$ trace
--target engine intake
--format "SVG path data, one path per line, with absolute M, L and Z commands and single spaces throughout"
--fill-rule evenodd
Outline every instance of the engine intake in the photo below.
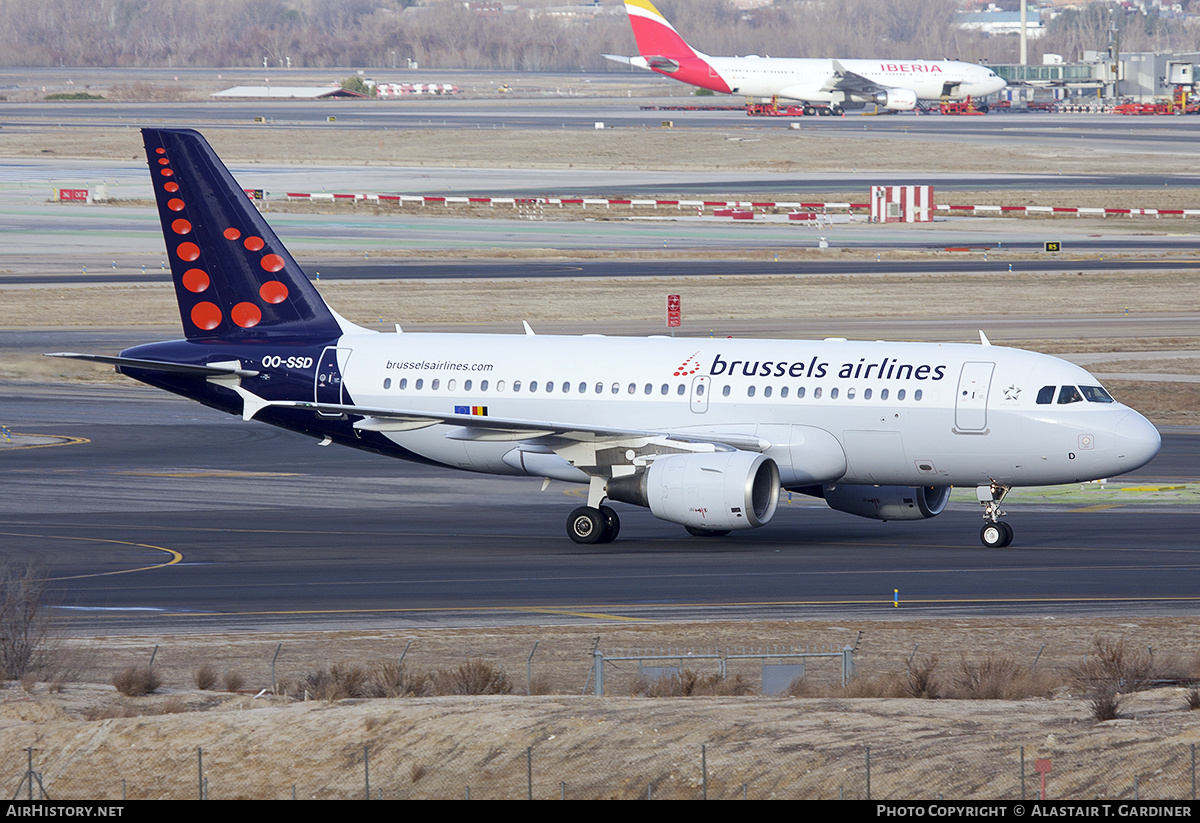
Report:
M 831 508 L 859 516 L 880 520 L 917 520 L 931 518 L 941 513 L 947 505 L 951 491 L 951 487 L 911 487 L 837 484 L 823 486 L 824 498 Z
M 776 512 L 780 489 L 780 473 L 775 461 L 765 455 L 742 451 L 669 455 L 654 460 L 645 471 L 630 476 L 614 478 L 608 482 L 608 498 L 647 507 L 660 519 L 703 530 L 718 531 L 754 528 L 766 524 Z

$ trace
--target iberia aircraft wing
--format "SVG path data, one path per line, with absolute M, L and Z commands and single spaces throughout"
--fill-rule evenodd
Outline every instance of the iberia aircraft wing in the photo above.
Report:
M 494 417 L 460 413 L 433 413 L 422 411 L 300 401 L 266 401 L 265 406 L 303 409 L 327 415 L 354 415 L 364 417 L 354 425 L 357 429 L 373 431 L 404 431 L 445 424 L 462 427 L 446 435 L 449 439 L 487 441 L 557 441 L 561 442 L 602 441 L 616 442 L 665 438 L 680 444 L 709 444 L 720 450 L 731 449 L 760 452 L 770 447 L 770 443 L 756 436 L 729 432 L 723 433 L 618 428 L 539 420 Z
M 833 73 L 821 88 L 822 92 L 840 91 L 853 95 L 873 96 L 886 90 L 886 88 L 871 80 L 861 75 L 846 69 L 838 60 L 832 59 Z

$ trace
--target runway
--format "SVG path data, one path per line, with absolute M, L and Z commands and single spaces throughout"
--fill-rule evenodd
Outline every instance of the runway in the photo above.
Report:
M 76 444 L 0 451 L 2 536 L 10 562 L 37 561 L 51 574 L 60 614 L 74 627 L 94 633 L 260 630 L 369 626 L 376 629 L 442 625 L 875 616 L 1194 613 L 1200 595 L 1200 547 L 1195 546 L 1196 505 L 1151 506 L 1077 500 L 1064 504 L 1039 499 L 1006 505 L 1019 538 L 1009 550 L 987 551 L 976 542 L 981 515 L 975 502 L 956 501 L 940 518 L 914 523 L 877 523 L 834 512 L 819 501 L 794 494 L 767 527 L 717 540 L 699 540 L 637 508 L 621 505 L 622 535 L 608 547 L 573 545 L 562 531 L 566 513 L 580 501 L 580 489 L 556 482 L 543 494 L 538 479 L 498 479 L 408 464 L 336 447 L 322 448 L 303 436 L 252 424 L 143 389 L 105 387 L 32 390 L 4 387 L 2 394 L 9 430 L 84 439 Z M 1168 432 L 1159 458 L 1129 478 L 1140 484 L 1198 480 L 1200 435 Z

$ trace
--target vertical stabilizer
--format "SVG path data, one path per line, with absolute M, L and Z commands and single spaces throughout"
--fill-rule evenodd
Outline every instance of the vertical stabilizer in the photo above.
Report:
M 143 136 L 184 331 L 188 340 L 234 340 L 280 338 L 335 338 L 343 332 L 337 318 L 201 134 L 187 129 L 142 129 Z
M 677 59 L 702 56 L 688 45 L 673 27 L 654 6 L 649 0 L 625 0 L 625 9 L 628 14 L 640 55 L 645 57 L 658 56 Z

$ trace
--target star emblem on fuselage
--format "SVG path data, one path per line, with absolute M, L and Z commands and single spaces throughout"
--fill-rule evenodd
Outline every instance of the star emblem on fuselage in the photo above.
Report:
M 1005 401 L 1014 401 L 1018 399 L 1021 389 L 1015 385 L 1011 385 L 1003 390 Z

